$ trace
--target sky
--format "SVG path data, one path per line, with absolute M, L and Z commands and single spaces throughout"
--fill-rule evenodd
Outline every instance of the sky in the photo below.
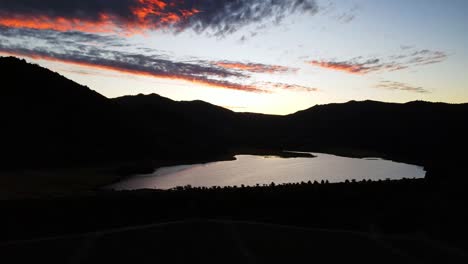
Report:
M 253 112 L 273 114 L 290 114 L 317 104 L 338 103 L 354 100 L 374 100 L 390 102 L 406 102 L 416 100 L 455 103 L 468 102 L 468 35 L 465 30 L 468 23 L 468 1 L 462 0 L 193 0 L 0 0 L 0 56 L 15 56 L 51 69 L 110 98 L 128 95 L 156 93 L 175 100 L 202 100 L 240 112 Z

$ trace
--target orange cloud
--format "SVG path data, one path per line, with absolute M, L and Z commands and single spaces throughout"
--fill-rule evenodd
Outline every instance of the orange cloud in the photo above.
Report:
M 319 60 L 308 61 L 309 64 L 323 68 L 355 74 L 366 74 L 375 72 L 390 71 L 398 71 L 407 69 L 416 66 L 421 66 L 443 62 L 448 57 L 447 53 L 440 51 L 433 51 L 425 49 L 423 50 L 414 50 L 410 47 L 405 49 L 405 53 L 383 57 L 363 58 L 362 56 L 343 61 L 325 60 L 317 61 Z
M 318 61 L 314 60 L 309 62 L 311 64 L 319 67 L 333 70 L 342 71 L 353 74 L 363 74 L 368 73 L 370 69 L 361 64 L 357 64 L 342 62 L 332 62 Z
M 13 17 L 0 17 L 0 25 L 2 26 L 16 28 L 26 28 L 44 30 L 69 31 L 73 30 L 78 31 L 98 33 L 113 32 L 117 26 L 111 18 L 111 17 L 105 14 L 101 14 L 99 19 L 95 21 L 88 21 L 75 18 L 69 18 L 59 17 L 51 18 L 46 16 L 30 17 L 19 16 Z
M 107 33 L 114 32 L 123 33 L 127 35 L 142 33 L 147 30 L 164 28 L 178 23 L 200 12 L 200 11 L 194 8 L 190 9 L 178 9 L 172 1 L 171 5 L 161 0 L 136 0 L 134 6 L 129 8 L 130 13 L 124 16 L 112 13 L 102 12 L 98 13 L 97 17 L 50 16 L 42 14 L 38 15 L 34 15 L 17 13 L 10 13 L 2 14 L 0 18 L 0 26 L 16 28 L 26 28 L 44 30 L 69 31 L 78 31 L 94 33 Z M 168 9 L 169 5 L 172 8 Z
M 224 36 L 235 32 L 242 28 L 252 24 L 266 26 L 280 23 L 287 16 L 297 14 L 315 15 L 319 10 L 316 0 L 284 0 L 278 1 L 268 0 L 84 0 L 76 1 L 54 0 L 1 0 L 0 16 L 2 20 L 0 25 L 21 28 L 59 30 L 63 31 L 82 30 L 89 32 L 112 32 L 127 35 L 138 33 L 143 33 L 149 30 L 166 29 L 176 32 L 191 29 L 198 33 L 206 32 L 213 36 Z M 99 28 L 104 24 L 104 29 Z

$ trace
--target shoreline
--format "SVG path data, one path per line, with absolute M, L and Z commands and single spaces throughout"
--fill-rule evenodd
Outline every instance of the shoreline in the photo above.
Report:
M 98 193 L 102 191 L 115 191 L 107 188 L 107 187 L 138 174 L 150 174 L 162 167 L 172 166 L 204 164 L 215 162 L 236 160 L 235 156 L 240 155 L 248 155 L 273 156 L 283 158 L 315 158 L 316 156 L 310 153 L 320 153 L 350 158 L 355 158 L 362 159 L 367 157 L 378 158 L 420 166 L 427 172 L 426 167 L 420 164 L 390 157 L 381 153 L 369 152 L 358 150 L 316 149 L 309 151 L 303 148 L 298 151 L 270 149 L 259 149 L 239 148 L 229 150 L 226 154 L 198 159 L 172 160 L 155 160 L 151 161 L 147 160 L 109 164 L 97 167 L 78 168 L 23 170 L 8 172 L 0 172 L 1 177 L 0 194 L 0 200 L 10 200 L 34 197 L 36 198 L 74 195 L 84 193 Z M 47 175 L 47 181 L 41 181 L 39 176 L 43 176 Z M 31 186 L 24 185 L 27 181 Z

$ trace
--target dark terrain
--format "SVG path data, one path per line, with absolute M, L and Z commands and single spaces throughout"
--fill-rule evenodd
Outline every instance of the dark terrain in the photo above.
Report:
M 166 263 L 283 263 L 289 261 L 296 263 L 310 262 L 393 263 L 467 263 L 466 197 L 464 186 L 442 184 L 436 185 L 420 180 L 409 180 L 328 184 L 310 183 L 257 187 L 219 188 L 181 188 L 177 190 L 161 191 L 102 192 L 95 194 L 59 198 L 9 201 L 0 202 L 3 217 L 0 221 L 2 259 L 10 263 L 28 263 L 40 260 L 49 263 L 99 263 L 104 262 L 127 263 L 152 263 L 156 261 Z
M 195 262 L 240 263 L 328 262 L 399 263 L 466 263 L 467 241 L 465 190 L 467 186 L 468 104 L 413 102 L 402 104 L 368 101 L 316 106 L 290 115 L 282 116 L 235 112 L 200 101 L 178 102 L 156 95 L 129 96 L 110 99 L 44 68 L 11 58 L 0 58 L 0 71 L 2 75 L 0 114 L 0 143 L 2 150 L 0 169 L 0 212 L 0 250 L 5 263 L 27 263 L 31 261 L 50 263 L 100 263 L 104 262 L 141 263 L 164 261 L 179 263 Z M 148 172 L 163 165 L 230 159 L 239 153 L 280 154 L 282 150 L 298 150 L 361 157 L 376 156 L 423 166 L 427 170 L 426 179 L 412 180 L 327 184 L 310 183 L 236 188 L 180 188 L 176 190 L 119 192 L 103 191 L 98 188 L 134 172 Z

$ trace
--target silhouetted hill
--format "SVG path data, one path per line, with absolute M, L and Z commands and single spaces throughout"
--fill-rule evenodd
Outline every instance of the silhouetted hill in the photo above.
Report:
M 169 124 L 180 125 L 181 122 L 188 122 L 194 125 L 213 125 L 214 122 L 220 122 L 230 120 L 235 116 L 235 113 L 229 110 L 201 101 L 185 101 L 177 102 L 167 98 L 155 94 L 145 95 L 140 94 L 136 96 L 127 96 L 111 99 L 130 113 L 143 120 L 148 118 Z
M 14 58 L 0 58 L 0 71 L 2 75 L 1 104 L 2 122 L 1 143 L 4 155 L 4 166 L 45 166 L 69 163 L 98 162 L 103 159 L 108 159 L 112 155 L 116 140 L 121 129 L 118 110 L 113 103 L 103 96 L 58 74 L 36 65 L 29 64 L 22 60 Z
M 342 147 L 351 147 L 378 150 L 386 144 L 407 149 L 403 151 L 411 151 L 413 147 L 424 148 L 450 146 L 446 143 L 456 143 L 452 140 L 460 140 L 457 145 L 464 143 L 463 137 L 467 128 L 466 124 L 468 120 L 468 105 L 464 104 L 458 105 L 452 105 L 439 103 L 417 102 L 402 104 L 375 102 L 371 101 L 357 102 L 352 101 L 344 104 L 333 104 L 316 106 L 289 116 L 288 124 L 295 137 L 299 137 L 309 142 L 314 141 L 327 146 Z M 449 147 L 458 147 L 452 145 Z
M 109 99 L 52 71 L 16 58 L 0 58 L 0 71 L 3 76 L 1 112 L 2 113 L 0 139 L 4 155 L 1 168 L 92 166 L 113 163 L 156 159 L 167 160 L 198 160 L 209 159 L 226 153 L 226 143 L 221 144 L 216 136 L 225 134 L 217 130 L 226 128 L 220 122 L 226 118 L 235 114 L 231 111 L 201 101 L 187 102 L 178 102 L 156 95 L 128 97 Z
M 226 136 L 232 128 L 229 121 L 233 119 L 235 113 L 229 110 L 200 101 L 183 102 L 177 102 L 154 94 L 147 95 L 127 96 L 111 99 L 119 106 L 126 111 L 127 118 L 132 121 L 132 127 L 139 127 L 139 129 L 149 135 L 154 143 L 162 153 L 162 158 L 167 157 L 171 159 L 183 158 L 186 159 L 204 159 L 205 157 L 223 154 L 225 153 L 228 145 Z
M 202 101 L 178 102 L 155 94 L 131 96 L 108 99 L 89 89 L 46 69 L 15 58 L 0 58 L 0 71 L 3 77 L 1 110 L 3 127 L 0 138 L 3 150 L 6 155 L 3 159 L 5 167 L 58 166 L 92 164 L 127 161 L 152 160 L 169 160 L 174 161 L 215 159 L 229 154 L 229 150 L 250 148 L 319 151 L 358 156 L 378 155 L 402 161 L 419 163 L 432 171 L 463 170 L 467 146 L 468 104 L 455 104 L 433 103 L 417 101 L 403 104 L 368 101 L 337 104 L 320 105 L 286 116 L 267 115 L 248 113 L 237 113 Z

